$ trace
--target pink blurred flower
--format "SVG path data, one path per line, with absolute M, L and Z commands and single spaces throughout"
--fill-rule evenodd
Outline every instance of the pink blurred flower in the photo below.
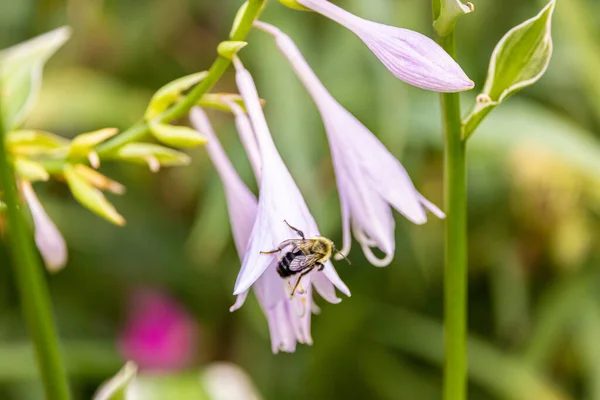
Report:
M 292 40 L 284 33 L 274 26 L 261 22 L 256 22 L 254 26 L 273 35 L 279 48 L 290 63 L 313 98 L 322 116 L 331 148 L 341 205 L 343 228 L 343 254 L 349 254 L 351 243 L 351 227 L 366 256 L 371 263 L 378 266 L 388 265 L 393 258 L 395 249 L 394 230 L 395 225 L 391 207 L 396 209 L 412 222 L 422 224 L 427 221 L 425 209 L 428 209 L 442 219 L 445 215 L 417 191 L 402 165 L 368 129 L 334 99 L 323 85 L 307 63 Z M 378 247 L 385 255 L 384 259 L 378 259 L 373 253 L 370 247 Z
M 335 304 L 341 301 L 336 295 L 334 286 L 349 296 L 350 292 L 337 274 L 330 261 L 325 266 L 323 271 L 314 271 L 303 278 L 303 290 L 295 293 L 293 297 L 286 291 L 293 283 L 278 276 L 276 269 L 278 260 L 277 256 L 259 254 L 261 251 L 273 249 L 294 234 L 284 223 L 284 218 L 305 232 L 308 237 L 319 236 L 318 228 L 300 192 L 279 155 L 273 142 L 261 108 L 255 85 L 251 76 L 238 59 L 234 58 L 237 84 L 248 110 L 254 134 L 259 146 L 261 171 L 260 192 L 256 217 L 244 256 L 241 269 L 236 282 L 234 293 L 238 298 L 231 310 L 235 310 L 242 306 L 250 287 L 254 287 L 258 299 L 267 317 L 272 341 L 272 349 L 275 354 L 280 350 L 294 352 L 297 342 L 311 344 L 310 323 L 313 309 L 312 288 L 328 301 Z M 246 130 L 240 134 L 247 134 L 253 133 Z
M 169 296 L 162 292 L 150 289 L 135 290 L 130 299 L 128 319 L 118 341 L 120 351 L 125 359 L 135 361 L 142 370 L 165 371 L 179 370 L 188 367 L 193 361 L 196 352 L 198 331 L 194 320 L 182 306 Z
M 27 203 L 32 216 L 35 230 L 34 236 L 36 244 L 44 261 L 46 268 L 51 272 L 58 272 L 66 265 L 68 256 L 66 243 L 62 235 L 56 226 L 47 214 L 35 193 L 30 182 L 23 180 L 20 183 L 20 188 Z
M 396 77 L 414 86 L 439 92 L 457 92 L 472 89 L 474 85 L 461 68 L 439 45 L 429 38 L 419 33 L 409 30 L 386 25 L 363 19 L 352 14 L 326 0 L 295 0 L 300 4 L 338 23 L 355 33 Z

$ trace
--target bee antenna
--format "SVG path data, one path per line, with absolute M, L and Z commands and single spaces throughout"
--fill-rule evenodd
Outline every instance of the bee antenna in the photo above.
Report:
M 334 251 L 335 250 L 337 254 L 341 255 L 343 259 L 345 259 L 348 263 L 349 264 L 351 265 L 351 261 L 347 258 L 345 254 L 344 254 L 334 247 Z

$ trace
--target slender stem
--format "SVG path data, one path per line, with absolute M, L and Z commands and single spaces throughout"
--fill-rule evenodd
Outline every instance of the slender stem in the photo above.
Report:
M 221 56 L 217 56 L 210 69 L 207 76 L 197 85 L 179 102 L 175 104 L 156 118 L 156 122 L 168 123 L 185 115 L 200 99 L 207 92 L 216 84 L 231 64 L 230 60 Z M 129 143 L 141 140 L 149 133 L 149 125 L 144 121 L 140 121 L 128 129 L 117 136 L 103 143 L 97 149 L 98 154 L 105 157 L 113 155 L 121 148 Z M 253 22 L 258 17 L 264 6 L 266 0 L 248 0 L 248 5 L 244 11 L 239 23 L 233 32 L 230 39 L 234 41 L 244 41 L 252 27 Z M 49 173 L 57 173 L 61 171 L 66 159 L 53 159 L 41 162 Z
M 461 137 L 460 97 L 458 93 L 443 93 L 441 97 L 445 143 L 444 152 L 444 192 L 447 217 L 445 229 L 445 284 L 444 288 L 445 314 L 445 347 L 444 400 L 462 400 L 466 398 L 466 383 L 467 375 L 466 352 L 467 310 L 467 229 L 466 225 L 467 213 L 466 168 L 466 144 Z M 451 56 L 455 57 L 455 34 L 453 32 L 447 36 L 439 38 L 438 42 Z
M 61 355 L 56 329 L 53 319 L 51 303 L 47 285 L 43 273 L 43 269 L 33 243 L 31 232 L 26 222 L 17 188 L 16 182 L 5 144 L 5 128 L 0 111 L 0 186 L 7 209 L 6 213 L 7 219 L 8 234 L 14 268 L 16 283 L 20 298 L 22 311 L 30 334 L 34 344 L 38 368 L 43 382 L 47 400 L 67 400 L 71 398 L 65 369 Z

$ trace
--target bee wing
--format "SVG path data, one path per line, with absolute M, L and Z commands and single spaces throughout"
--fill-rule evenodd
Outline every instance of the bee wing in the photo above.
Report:
M 290 271 L 299 272 L 306 269 L 315 267 L 320 256 L 316 254 L 311 254 L 307 255 L 301 254 L 303 255 L 296 256 L 291 262 L 289 266 Z

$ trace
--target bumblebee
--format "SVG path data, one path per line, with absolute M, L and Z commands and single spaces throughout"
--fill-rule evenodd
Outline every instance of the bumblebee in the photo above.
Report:
M 277 271 L 282 278 L 288 278 L 299 273 L 299 276 L 291 292 L 291 296 L 293 296 L 303 277 L 315 269 L 322 271 L 326 262 L 330 259 L 334 251 L 340 254 L 350 263 L 343 253 L 341 253 L 336 249 L 334 244 L 330 239 L 319 236 L 307 239 L 302 231 L 292 226 L 284 220 L 288 227 L 297 233 L 301 239 L 287 239 L 280 243 L 277 249 L 266 251 L 261 251 L 260 254 L 271 254 L 278 253 L 288 248 L 290 249 L 278 260 Z

